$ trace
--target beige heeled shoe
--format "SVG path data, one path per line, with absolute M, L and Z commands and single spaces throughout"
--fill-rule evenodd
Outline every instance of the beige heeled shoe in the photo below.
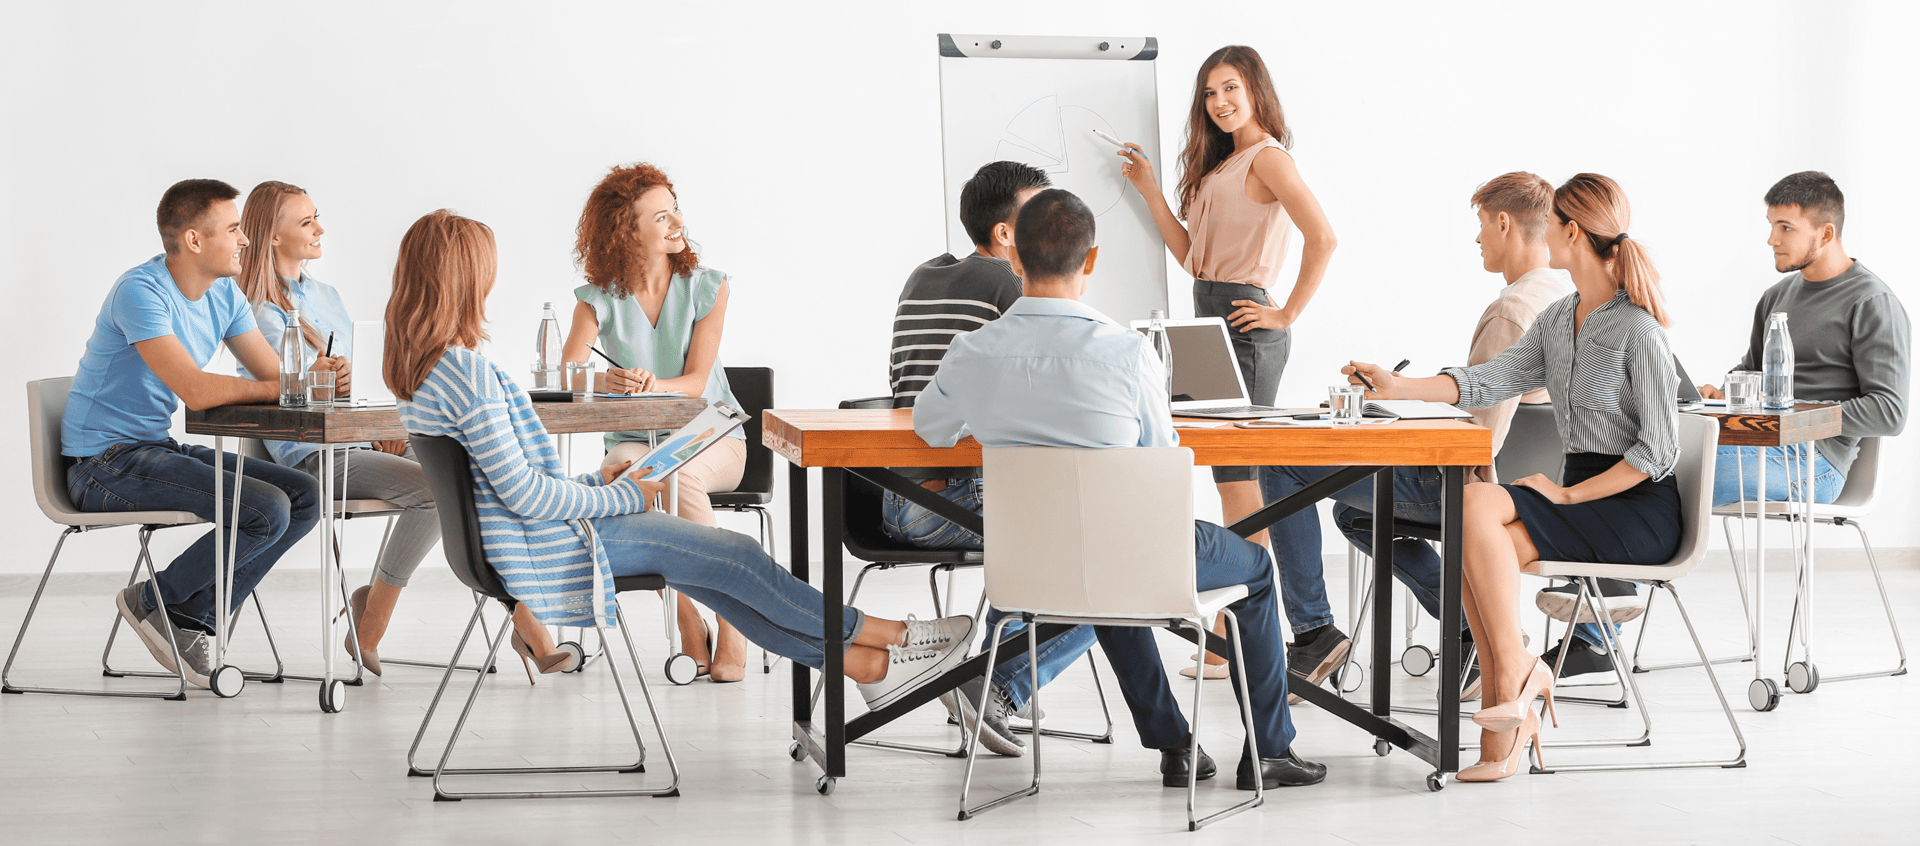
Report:
M 350 615 L 351 624 L 345 636 L 346 649 L 366 670 L 375 676 L 382 676 L 382 670 L 376 649 L 360 647 L 356 639 L 367 605 L 371 586 L 362 586 L 351 594 L 348 606 L 342 613 Z
M 579 666 L 580 654 L 564 649 L 540 656 L 534 656 L 530 647 L 517 631 L 512 634 L 511 643 L 514 650 L 520 657 L 527 672 L 530 684 L 535 682 L 532 670 L 534 666 L 538 667 L 541 674 L 549 674 L 570 672 Z
M 1501 780 L 1517 774 L 1528 742 L 1532 744 L 1536 761 L 1544 768 L 1544 761 L 1539 738 L 1541 727 L 1539 716 L 1529 710 L 1518 726 L 1508 751 L 1502 759 L 1491 761 L 1484 759 L 1456 774 L 1456 780 L 1464 782 L 1488 782 Z
M 1546 712 L 1553 718 L 1553 724 L 1557 729 L 1557 716 L 1553 708 L 1553 671 L 1542 662 L 1536 659 L 1516 698 L 1482 709 L 1473 715 L 1473 722 L 1489 730 L 1501 732 L 1510 730 L 1520 726 L 1531 712 L 1531 707 L 1534 700 L 1544 695 L 1546 700 Z

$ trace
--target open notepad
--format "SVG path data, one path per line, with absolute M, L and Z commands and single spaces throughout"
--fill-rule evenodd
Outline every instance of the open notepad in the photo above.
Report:
M 1444 403 L 1414 400 L 1374 400 L 1364 403 L 1363 412 L 1365 417 L 1380 417 L 1398 419 L 1452 419 L 1471 418 L 1471 414 L 1453 405 Z

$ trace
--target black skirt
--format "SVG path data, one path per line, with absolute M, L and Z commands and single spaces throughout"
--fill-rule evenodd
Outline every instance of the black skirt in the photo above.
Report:
M 1660 565 L 1670 561 L 1678 548 L 1682 533 L 1681 504 L 1674 475 L 1659 481 L 1648 479 L 1620 493 L 1594 501 L 1570 505 L 1555 504 L 1533 488 L 1504 485 L 1512 497 L 1519 518 L 1539 552 L 1540 560 L 1597 563 Z M 1602 473 L 1622 460 L 1620 456 L 1586 453 L 1566 454 L 1562 484 L 1570 487 Z

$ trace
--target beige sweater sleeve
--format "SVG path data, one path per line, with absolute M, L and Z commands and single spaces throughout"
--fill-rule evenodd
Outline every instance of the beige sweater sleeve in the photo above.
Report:
M 1478 365 L 1491 360 L 1520 340 L 1527 327 L 1514 319 L 1502 302 L 1495 302 L 1483 316 L 1474 333 L 1467 366 Z M 1521 397 L 1515 397 L 1486 408 L 1471 412 L 1473 422 L 1492 430 L 1492 447 L 1494 454 L 1498 455 Z M 1467 477 L 1468 482 L 1498 482 L 1493 465 L 1470 468 Z

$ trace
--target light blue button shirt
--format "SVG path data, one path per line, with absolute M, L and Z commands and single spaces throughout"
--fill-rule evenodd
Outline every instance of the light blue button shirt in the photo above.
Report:
M 334 336 L 333 351 L 336 356 L 348 356 L 353 347 L 353 324 L 341 296 L 334 287 L 302 274 L 299 281 L 282 280 L 286 287 L 288 301 L 306 322 L 315 327 L 323 341 L 330 333 Z M 263 336 L 276 353 L 287 322 L 286 312 L 268 301 L 253 305 L 253 315 Z M 292 467 L 318 451 L 319 445 L 313 444 L 266 440 L 264 444 L 276 463 Z M 309 345 L 305 346 L 307 366 L 311 367 L 314 359 L 326 351 Z M 381 379 L 379 372 L 362 373 L 357 368 L 352 375 L 356 379 Z M 337 444 L 338 448 L 371 447 L 371 443 Z M 246 378 L 261 378 L 249 374 L 244 365 L 237 365 L 238 374 Z M 265 378 L 277 378 L 277 374 L 270 374 Z
M 943 448 L 970 434 L 984 446 L 1163 447 L 1178 445 L 1165 390 L 1165 371 L 1142 333 L 1118 324 L 1100 312 L 1076 300 L 1022 296 L 1000 318 L 953 341 L 933 380 L 923 389 L 914 406 L 914 426 L 922 440 Z

